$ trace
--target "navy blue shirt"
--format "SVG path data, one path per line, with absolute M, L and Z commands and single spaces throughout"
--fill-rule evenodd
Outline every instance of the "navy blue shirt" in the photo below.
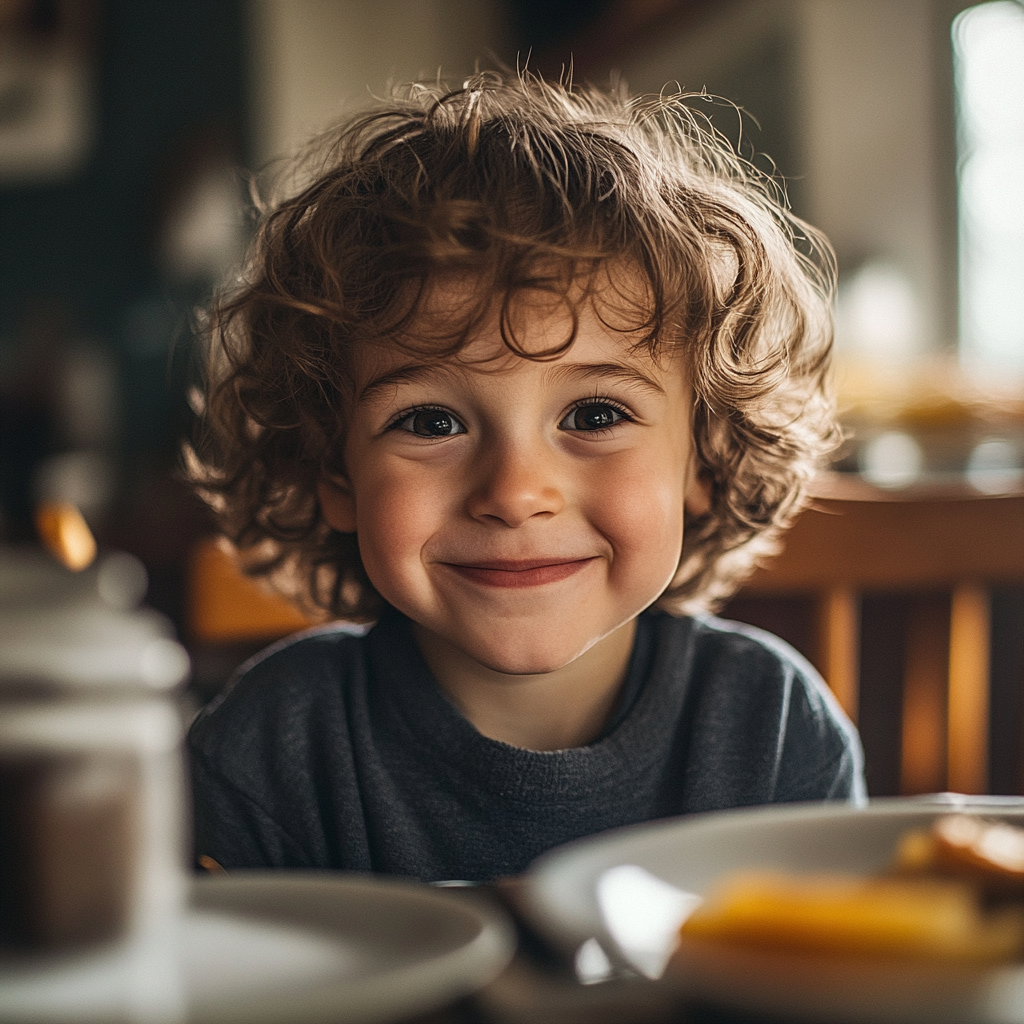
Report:
M 248 665 L 234 684 L 200 714 L 189 733 L 197 850 L 227 867 L 335 868 L 395 874 L 426 880 L 486 880 L 523 871 L 535 857 L 553 847 L 610 828 L 681 814 L 780 802 L 865 799 L 862 756 L 856 732 L 810 665 L 782 641 L 757 629 L 709 617 L 677 617 L 651 612 L 641 614 L 627 677 L 619 702 L 603 734 L 587 746 L 539 753 L 483 737 L 445 696 L 422 659 L 406 617 L 390 610 L 366 636 L 331 627 L 277 645 Z

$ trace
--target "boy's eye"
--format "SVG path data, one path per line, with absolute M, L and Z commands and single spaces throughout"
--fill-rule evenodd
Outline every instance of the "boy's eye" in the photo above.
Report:
M 466 433 L 465 428 L 457 418 L 451 413 L 439 408 L 427 408 L 413 411 L 394 423 L 394 427 L 425 437 L 443 437 Z
M 606 429 L 628 418 L 622 410 L 605 402 L 583 404 L 571 410 L 559 424 L 560 429 L 580 431 L 594 431 Z

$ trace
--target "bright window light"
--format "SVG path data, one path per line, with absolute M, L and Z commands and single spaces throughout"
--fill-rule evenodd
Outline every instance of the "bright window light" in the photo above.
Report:
M 958 16 L 953 25 L 958 124 L 960 321 L 961 358 L 967 367 L 984 374 L 1024 379 L 1024 3 L 1013 0 L 998 0 L 969 8 Z

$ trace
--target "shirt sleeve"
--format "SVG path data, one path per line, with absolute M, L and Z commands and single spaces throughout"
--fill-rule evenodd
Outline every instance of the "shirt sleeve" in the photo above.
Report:
M 857 732 L 820 676 L 809 664 L 800 659 L 793 667 L 784 726 L 781 736 L 774 802 L 837 800 L 863 806 L 867 801 L 862 749 Z

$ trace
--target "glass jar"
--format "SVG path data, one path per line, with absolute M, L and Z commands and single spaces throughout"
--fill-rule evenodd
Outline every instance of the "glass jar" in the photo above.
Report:
M 72 574 L 34 551 L 0 548 L 0 1019 L 174 1021 L 182 1017 L 173 937 L 187 886 L 181 742 L 184 724 L 175 698 L 188 673 L 188 659 L 165 618 L 138 606 L 145 589 L 145 570 L 130 556 L 112 554 L 84 573 Z

